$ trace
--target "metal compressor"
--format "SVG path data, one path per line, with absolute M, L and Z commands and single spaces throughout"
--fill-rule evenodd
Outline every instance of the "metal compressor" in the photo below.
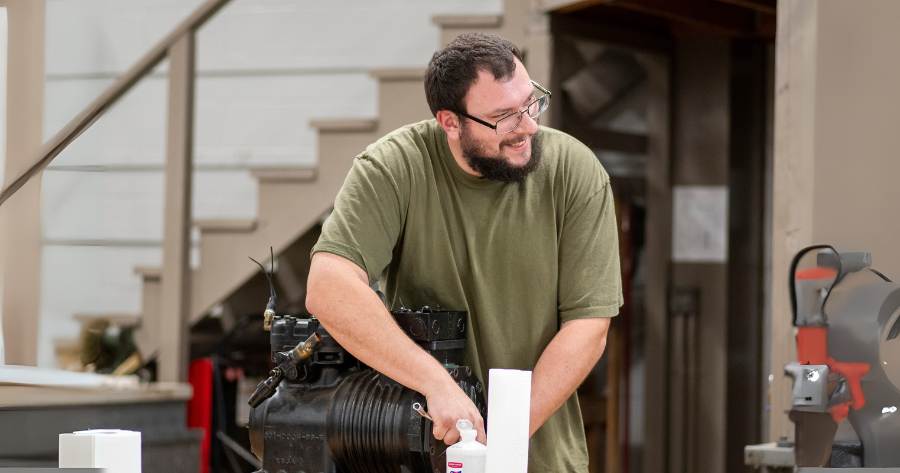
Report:
M 277 316 L 272 313 L 268 318 L 273 368 L 268 379 L 260 383 L 251 398 L 250 435 L 252 452 L 262 461 L 262 471 L 269 473 L 444 473 L 446 445 L 432 437 L 432 423 L 415 410 L 426 403 L 424 397 L 366 366 L 341 347 L 314 317 Z M 395 320 L 408 336 L 441 362 L 458 384 L 484 415 L 483 387 L 463 360 L 465 346 L 466 312 L 431 309 L 427 306 L 417 310 L 403 309 L 392 311 Z

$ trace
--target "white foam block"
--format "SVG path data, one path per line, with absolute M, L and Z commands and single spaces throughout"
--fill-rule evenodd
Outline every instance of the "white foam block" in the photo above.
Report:
M 531 371 L 500 369 L 490 369 L 489 374 L 487 452 L 486 473 L 527 473 L 528 467 Z
M 59 468 L 104 468 L 107 473 L 141 473 L 141 432 L 111 429 L 89 430 L 59 434 Z

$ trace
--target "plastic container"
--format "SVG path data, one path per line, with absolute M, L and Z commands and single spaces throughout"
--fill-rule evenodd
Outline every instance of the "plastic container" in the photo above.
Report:
M 476 440 L 477 432 L 470 420 L 461 419 L 457 421 L 456 425 L 461 437 L 460 441 L 446 449 L 446 454 L 447 464 L 446 473 L 484 473 L 486 459 L 487 447 Z

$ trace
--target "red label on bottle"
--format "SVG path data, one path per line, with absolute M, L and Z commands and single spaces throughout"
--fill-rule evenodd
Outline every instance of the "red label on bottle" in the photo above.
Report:
M 447 464 L 449 468 L 461 468 L 463 467 L 463 463 L 459 462 L 448 462 L 448 464 Z

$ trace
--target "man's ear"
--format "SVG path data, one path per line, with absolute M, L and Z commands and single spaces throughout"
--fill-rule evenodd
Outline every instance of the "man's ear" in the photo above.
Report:
M 443 129 L 449 138 L 456 140 L 459 139 L 460 131 L 460 123 L 459 118 L 456 113 L 454 113 L 448 110 L 439 110 L 436 114 L 436 119 L 438 123 Z

